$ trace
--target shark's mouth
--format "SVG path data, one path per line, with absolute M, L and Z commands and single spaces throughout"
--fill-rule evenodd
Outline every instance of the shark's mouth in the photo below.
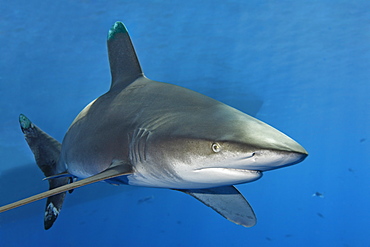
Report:
M 193 173 L 194 178 L 197 177 L 201 178 L 202 182 L 216 184 L 216 183 L 229 184 L 229 185 L 233 184 L 246 183 L 255 181 L 262 177 L 262 172 L 257 170 L 240 169 L 232 168 L 228 168 L 210 167 L 208 168 L 202 168 L 194 170 Z
M 257 171 L 267 171 L 277 169 L 283 167 L 290 166 L 298 163 L 302 161 L 307 157 L 307 153 L 290 152 L 286 151 L 264 150 L 260 150 L 262 151 L 257 151 L 253 153 L 254 154 L 246 157 L 247 158 L 242 158 L 238 163 L 238 168 Z

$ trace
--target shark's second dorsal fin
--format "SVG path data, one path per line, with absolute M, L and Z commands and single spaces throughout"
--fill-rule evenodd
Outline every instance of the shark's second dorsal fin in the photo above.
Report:
M 130 37 L 126 28 L 122 22 L 116 22 L 113 26 L 109 31 L 107 43 L 111 74 L 112 78 L 111 89 L 119 84 L 124 85 L 123 88 L 127 86 L 143 74 L 132 43 Z

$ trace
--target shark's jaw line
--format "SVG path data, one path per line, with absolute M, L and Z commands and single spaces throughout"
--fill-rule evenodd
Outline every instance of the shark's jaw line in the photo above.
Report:
M 168 176 L 160 179 L 149 174 L 137 173 L 127 176 L 128 182 L 129 185 L 150 187 L 155 187 L 175 189 L 198 189 L 211 188 L 234 184 L 246 183 L 255 181 L 262 177 L 262 172 L 258 171 L 240 169 L 226 168 L 220 168 L 217 167 L 213 168 L 203 168 L 192 170 L 184 170 L 178 171 L 182 176 L 173 176 L 170 180 Z

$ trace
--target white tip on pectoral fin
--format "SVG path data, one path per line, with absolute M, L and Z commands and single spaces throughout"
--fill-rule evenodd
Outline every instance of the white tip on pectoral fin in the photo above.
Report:
M 237 189 L 233 186 L 225 186 L 223 187 L 205 189 L 178 190 L 183 192 L 192 196 L 213 209 L 224 217 L 230 221 L 243 226 L 247 227 L 251 227 L 255 225 L 257 220 L 253 210 L 249 203 Z

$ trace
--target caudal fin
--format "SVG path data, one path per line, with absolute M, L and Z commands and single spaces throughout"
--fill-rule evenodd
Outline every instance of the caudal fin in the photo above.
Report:
M 19 120 L 22 131 L 28 144 L 34 155 L 37 164 L 47 178 L 65 171 L 64 167 L 58 167 L 58 161 L 61 149 L 61 144 L 32 123 L 25 115 L 21 114 Z M 49 229 L 54 223 L 58 216 L 65 198 L 66 192 L 65 192 L 48 197 L 45 210 L 44 225 L 45 229 Z M 49 190 L 68 184 L 72 178 L 70 177 L 58 177 L 49 179 Z

